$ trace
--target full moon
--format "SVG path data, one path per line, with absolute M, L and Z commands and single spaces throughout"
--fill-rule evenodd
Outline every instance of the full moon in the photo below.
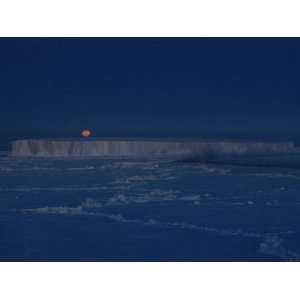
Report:
M 90 136 L 91 135 L 91 131 L 88 129 L 84 129 L 81 133 L 82 137 L 85 137 L 86 138 Z

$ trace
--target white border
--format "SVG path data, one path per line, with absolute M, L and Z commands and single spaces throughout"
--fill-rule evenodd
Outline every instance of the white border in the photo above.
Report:
M 299 36 L 300 32 L 299 18 L 300 2 L 296 0 L 194 0 L 104 0 L 0 0 L 0 36 L 130 36 L 259 36 Z
M 228 299 L 232 300 L 275 299 L 299 299 L 299 290 L 298 285 L 300 272 L 299 265 L 294 263 L 266 263 L 262 264 L 254 263 L 59 263 L 1 263 L 0 280 L 1 284 L 0 293 L 1 300 L 20 299 L 40 300 L 69 299 L 73 300 L 80 299 L 103 299 L 108 300 L 112 299 L 149 300 L 168 299 L 172 300 L 183 299 Z

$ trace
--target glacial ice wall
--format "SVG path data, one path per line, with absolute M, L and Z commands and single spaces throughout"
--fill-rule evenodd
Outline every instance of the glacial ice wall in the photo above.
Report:
M 186 141 L 152 140 L 104 140 L 99 139 L 89 140 L 80 139 L 78 140 L 17 140 L 12 143 L 12 156 L 45 157 L 87 157 L 120 158 L 140 158 L 179 157 L 198 156 L 209 157 L 221 155 L 267 154 L 277 154 L 294 152 L 295 148 L 293 142 L 246 142 L 224 141 L 206 141 L 202 140 L 194 141 L 184 140 Z

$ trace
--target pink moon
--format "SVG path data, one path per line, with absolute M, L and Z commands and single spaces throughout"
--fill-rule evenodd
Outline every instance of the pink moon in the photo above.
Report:
M 84 129 L 81 133 L 82 137 L 85 137 L 86 138 L 90 136 L 91 135 L 91 131 L 88 129 Z

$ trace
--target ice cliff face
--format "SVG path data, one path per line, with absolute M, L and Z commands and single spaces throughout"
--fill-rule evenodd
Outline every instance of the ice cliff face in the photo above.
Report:
M 259 154 L 275 154 L 292 152 L 295 150 L 293 142 L 279 142 L 273 143 L 265 142 L 241 142 L 219 141 L 179 141 L 157 140 L 99 140 L 85 140 L 17 140 L 12 143 L 12 156 L 45 157 L 99 157 L 120 158 L 124 157 L 133 158 L 137 158 L 142 157 L 146 158 L 186 156 L 197 155 L 209 157 L 219 155 Z

